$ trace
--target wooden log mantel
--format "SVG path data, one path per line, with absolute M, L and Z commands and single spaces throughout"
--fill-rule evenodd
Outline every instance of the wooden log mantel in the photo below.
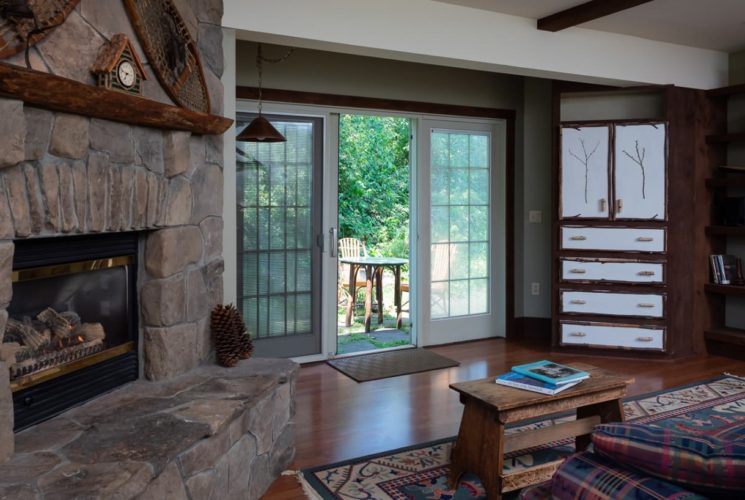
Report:
M 197 112 L 120 92 L 97 87 L 59 76 L 15 66 L 0 62 L 0 96 L 21 100 L 30 105 L 55 111 L 64 112 L 136 125 L 163 129 L 188 131 L 200 135 L 218 135 L 223 133 L 232 125 L 233 120 L 220 116 Z

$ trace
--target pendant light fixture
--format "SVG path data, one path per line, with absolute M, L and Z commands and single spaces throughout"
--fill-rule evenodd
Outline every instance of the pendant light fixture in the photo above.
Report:
M 258 111 L 259 115 L 246 127 L 241 132 L 235 139 L 240 142 L 265 142 L 269 143 L 278 142 L 285 142 L 286 138 L 265 118 L 262 115 L 262 96 L 263 74 L 263 62 L 277 63 L 282 61 L 289 57 L 293 51 L 291 48 L 283 57 L 276 59 L 268 59 L 263 56 L 262 48 L 262 44 L 258 44 L 256 64 L 258 75 Z

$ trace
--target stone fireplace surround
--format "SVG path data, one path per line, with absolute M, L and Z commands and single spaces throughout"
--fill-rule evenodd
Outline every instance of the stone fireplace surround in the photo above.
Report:
M 0 498 L 253 498 L 258 498 L 274 477 L 291 461 L 294 453 L 293 401 L 297 366 L 287 361 L 248 360 L 231 370 L 214 367 L 209 328 L 210 309 L 222 300 L 222 184 L 222 136 L 200 136 L 181 131 L 160 130 L 41 109 L 15 99 L 0 99 L 0 338 L 8 318 L 6 309 L 12 298 L 11 276 L 15 239 L 137 231 L 141 238 L 138 277 L 141 379 L 14 436 L 13 413 L 7 366 L 0 359 Z M 31 51 L 33 68 L 90 83 L 87 72 L 102 40 L 122 30 L 135 40 L 119 0 L 82 0 L 65 23 Z M 215 114 L 222 110 L 221 0 L 175 0 L 199 45 Z M 146 98 L 172 104 L 153 76 L 145 89 Z M 22 64 L 19 56 L 9 62 Z

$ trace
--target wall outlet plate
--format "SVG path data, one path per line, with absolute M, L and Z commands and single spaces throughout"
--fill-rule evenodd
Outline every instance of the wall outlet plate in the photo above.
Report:
M 542 211 L 538 210 L 530 210 L 528 214 L 528 221 L 531 223 L 542 223 Z
M 540 295 L 540 283 L 536 282 L 533 282 L 531 285 L 531 291 L 532 295 L 536 296 Z

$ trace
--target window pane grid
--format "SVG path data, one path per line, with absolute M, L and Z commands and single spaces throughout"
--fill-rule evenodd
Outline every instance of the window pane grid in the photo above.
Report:
M 239 228 L 238 255 L 241 262 L 238 285 L 240 308 L 250 334 L 255 338 L 280 337 L 311 333 L 311 208 L 312 188 L 310 177 L 312 166 L 312 123 L 273 122 L 276 128 L 288 139 L 285 143 L 238 143 L 238 206 Z
M 488 277 L 489 199 L 489 135 L 476 133 L 433 131 L 431 135 L 431 260 L 431 318 L 442 318 L 463 316 L 488 312 Z

